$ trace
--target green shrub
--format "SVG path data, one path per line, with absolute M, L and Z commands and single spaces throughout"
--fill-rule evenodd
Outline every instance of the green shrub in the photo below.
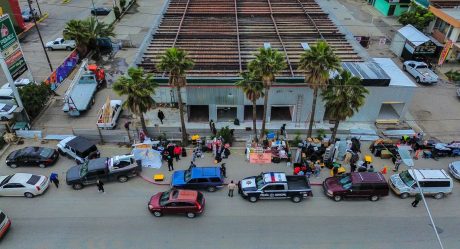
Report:
M 122 11 L 125 11 L 126 7 L 126 0 L 120 0 L 119 2 L 120 4 L 120 8 L 121 6 Z
M 225 143 L 229 143 L 231 145 L 233 141 L 233 135 L 231 129 L 229 129 L 229 126 L 226 126 L 222 128 L 217 132 L 217 137 L 222 137 L 224 139 Z
M 31 119 L 36 118 L 47 102 L 50 97 L 52 93 L 51 87 L 43 82 L 39 85 L 35 84 L 32 84 L 19 88 L 19 93 L 25 109 Z

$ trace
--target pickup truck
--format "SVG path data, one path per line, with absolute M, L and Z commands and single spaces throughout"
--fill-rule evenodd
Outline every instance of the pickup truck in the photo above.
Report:
M 313 195 L 307 176 L 286 176 L 286 174 L 281 172 L 268 172 L 266 173 L 262 173 L 257 176 L 253 176 L 242 179 L 238 184 L 238 191 L 241 196 L 251 202 L 256 202 L 260 199 L 290 199 L 296 203 L 301 202 L 303 198 Z
M 403 70 L 408 72 L 410 74 L 415 78 L 417 83 L 422 83 L 433 84 L 437 83 L 438 79 L 438 76 L 431 70 L 429 68 L 427 64 L 423 62 L 413 61 L 409 60 L 404 62 L 403 66 Z
M 56 50 L 65 50 L 69 51 L 75 48 L 76 46 L 76 42 L 73 40 L 66 40 L 62 38 L 58 38 L 53 41 L 51 41 L 47 42 L 45 47 L 49 50 L 51 51 Z
M 128 181 L 129 177 L 137 176 L 142 171 L 142 167 L 140 161 L 136 161 L 133 155 L 122 155 L 120 156 L 115 156 L 110 158 L 106 157 L 89 160 L 82 164 L 70 168 L 66 174 L 66 183 L 76 190 L 80 190 L 86 185 L 95 184 L 98 179 L 104 182 L 117 180 L 123 183 Z

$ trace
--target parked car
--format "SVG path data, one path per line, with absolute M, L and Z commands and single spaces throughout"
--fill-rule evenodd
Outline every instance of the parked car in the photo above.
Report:
M 323 189 L 326 195 L 332 198 L 336 201 L 340 201 L 344 198 L 368 198 L 372 201 L 377 201 L 380 197 L 389 195 L 389 187 L 384 177 L 381 173 L 377 172 L 354 172 L 342 176 L 330 177 L 325 179 L 323 183 Z
M 450 173 L 455 179 L 460 180 L 460 161 L 455 161 L 451 163 L 450 163 L 448 167 Z
M 11 221 L 7 215 L 1 210 L 0 211 L 0 240 L 8 230 L 9 229 L 11 225 Z
M 408 60 L 403 63 L 403 70 L 406 71 L 414 77 L 417 83 L 422 83 L 433 84 L 437 83 L 438 79 L 438 76 L 431 70 L 429 68 L 427 64 L 423 62 L 414 61 Z
M 14 94 L 12 89 L 8 86 L 3 85 L 0 89 L 0 101 L 4 102 L 9 101 L 11 101 L 7 103 L 9 103 L 15 101 L 15 99 Z
M 256 202 L 260 199 L 290 199 L 296 203 L 301 202 L 303 198 L 307 198 L 308 196 L 312 196 L 312 191 L 307 176 L 286 176 L 286 174 L 281 172 L 268 172 L 266 173 L 262 173 L 257 176 L 253 176 L 242 179 L 238 184 L 238 191 L 241 196 L 251 202 Z
M 76 42 L 73 40 L 66 40 L 63 38 L 57 38 L 53 41 L 51 41 L 47 42 L 45 47 L 49 50 L 51 51 L 56 50 L 65 50 L 70 51 L 76 47 Z
M 48 166 L 52 165 L 58 160 L 59 154 L 56 149 L 49 148 L 43 147 L 26 147 L 21 149 L 13 151 L 7 156 L 6 161 L 7 166 L 12 167 L 10 168 L 15 168 L 19 166 L 39 166 L 40 168 L 44 168 Z
M 29 79 L 25 78 L 20 78 L 14 81 L 15 86 L 19 88 L 25 86 L 29 85 L 30 84 L 34 84 L 34 82 Z M 11 89 L 9 83 L 4 83 L 1 88 L 4 89 Z
M 66 183 L 71 186 L 76 190 L 80 190 L 86 185 L 95 184 L 98 179 L 104 182 L 117 180 L 120 182 L 126 182 L 131 177 L 137 176 L 142 170 L 141 161 L 136 162 L 133 155 L 122 155 L 120 156 L 115 156 L 110 158 L 106 157 L 94 159 L 90 160 L 86 163 L 74 166 L 69 169 L 66 174 Z
M 12 119 L 14 116 L 14 111 L 16 110 L 17 106 L 18 105 L 12 105 L 4 103 L 0 103 L 0 120 L 2 121 L 6 121 Z
M 17 173 L 10 175 L 4 176 L 0 176 L 0 196 L 24 196 L 28 198 L 32 198 L 45 192 L 49 186 L 50 181 L 46 176 L 30 174 L 28 173 Z
M 108 15 L 111 11 L 111 9 L 110 8 L 102 7 L 98 7 L 91 9 L 91 14 L 96 16 L 103 15 Z
M 97 148 L 95 144 L 82 137 L 78 136 L 70 136 L 60 141 L 57 145 L 59 154 L 66 156 L 73 159 L 78 163 L 83 163 L 87 159 L 92 159 L 100 157 L 100 153 Z
M 220 167 L 196 167 L 186 170 L 179 170 L 175 171 L 172 177 L 171 187 L 174 188 L 200 189 L 205 189 L 210 192 L 213 192 L 222 187 L 224 182 L 224 178 L 221 171 Z
M 194 218 L 197 214 L 201 214 L 204 210 L 205 206 L 205 199 L 202 193 L 194 190 L 184 190 L 175 189 L 164 192 L 161 192 L 156 194 L 151 197 L 148 203 L 148 209 L 154 216 L 159 217 L 165 214 L 186 214 L 190 218 Z
M 122 101 L 120 100 L 109 100 L 103 105 L 98 115 L 98 119 L 96 124 L 99 129 L 114 129 L 117 124 L 118 119 L 122 111 Z
M 21 14 L 24 21 L 27 22 L 33 21 L 34 19 L 38 19 L 39 17 L 37 10 L 33 8 L 31 11 L 29 7 L 25 7 L 23 8 L 22 9 Z
M 395 174 L 390 177 L 389 182 L 390 188 L 398 195 L 403 199 L 408 197 L 413 196 L 420 192 L 416 184 L 414 177 L 414 170 L 416 175 L 415 176 L 419 182 L 421 188 L 424 194 L 425 195 L 432 196 L 436 199 L 440 199 L 448 194 L 452 193 L 453 186 L 453 182 L 451 178 L 443 169 L 416 169 L 412 170 L 406 170 L 398 174 Z

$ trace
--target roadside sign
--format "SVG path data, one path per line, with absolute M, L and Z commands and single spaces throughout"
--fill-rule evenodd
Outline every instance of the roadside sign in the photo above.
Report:
M 8 66 L 9 71 L 14 81 L 27 70 L 27 65 L 23 56 L 22 50 L 21 48 L 12 23 L 8 15 L 4 15 L 0 17 L 0 51 Z

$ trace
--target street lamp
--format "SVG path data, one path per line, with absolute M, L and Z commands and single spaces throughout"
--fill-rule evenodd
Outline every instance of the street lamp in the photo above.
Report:
M 408 149 L 399 146 L 398 151 L 400 156 L 403 162 L 408 166 L 411 171 L 415 181 L 418 188 L 429 217 L 430 219 L 431 224 L 435 233 L 439 244 L 441 249 L 444 249 L 442 242 L 433 219 L 431 213 L 424 196 L 422 188 L 420 186 L 415 170 L 415 166 L 412 158 Z
M 44 45 L 42 37 L 36 21 L 36 20 L 35 16 L 33 19 L 35 26 L 36 29 L 39 36 L 40 41 L 43 49 L 45 53 L 46 58 L 50 69 L 52 73 L 53 71 L 52 65 L 51 63 L 48 54 Z M 29 9 L 32 11 L 31 1 L 27 1 L 29 6 Z

